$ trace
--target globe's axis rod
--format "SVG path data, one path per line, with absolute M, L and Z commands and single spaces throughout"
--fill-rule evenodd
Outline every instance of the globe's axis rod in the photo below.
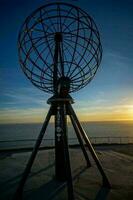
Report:
M 60 32 L 56 32 L 54 37 L 55 45 L 54 60 L 53 59 L 54 64 L 53 67 L 54 65 L 53 74 L 53 82 L 54 92 L 56 96 L 58 93 L 58 77 L 59 79 L 58 74 L 59 72 L 58 67 L 60 66 L 58 66 L 60 62 L 61 67 L 60 65 L 61 69 L 61 74 L 63 78 L 64 76 L 64 67 L 62 61 L 63 58 L 62 57 L 61 51 L 62 35 Z

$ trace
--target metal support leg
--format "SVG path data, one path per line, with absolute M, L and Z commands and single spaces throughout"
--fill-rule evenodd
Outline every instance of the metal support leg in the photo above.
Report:
M 83 138 L 86 143 L 87 147 L 88 147 L 91 154 L 93 158 L 94 159 L 97 166 L 102 176 L 103 180 L 103 186 L 108 188 L 112 188 L 111 187 L 110 183 L 103 169 L 102 165 L 99 160 L 93 147 L 91 144 L 91 143 L 87 135 L 81 125 L 70 103 L 68 106 L 68 110 L 69 109 L 71 115 L 72 115 L 74 120 L 78 127 L 81 133 Z
M 40 145 L 46 130 L 48 124 L 52 114 L 52 109 L 53 111 L 52 105 L 49 110 L 43 125 L 37 140 L 32 152 L 31 156 L 29 160 L 22 176 L 22 178 L 17 189 L 14 200 L 18 200 L 22 199 L 22 197 L 24 185 L 27 179 L 29 174 L 34 161 Z
M 90 161 L 87 153 L 83 142 L 81 136 L 80 132 L 78 128 L 72 115 L 70 115 L 70 118 L 75 131 L 80 145 L 82 150 L 87 163 L 87 166 L 90 167 L 91 167 L 91 162 Z
M 66 167 L 67 181 L 68 196 L 68 200 L 74 200 L 73 186 L 72 181 L 72 177 L 71 170 L 70 161 L 69 154 L 68 145 L 67 130 L 67 126 L 66 111 L 66 106 L 67 105 L 63 104 L 61 106 L 61 116 L 62 120 L 60 121 L 62 121 L 63 137 L 64 149 L 65 163 Z

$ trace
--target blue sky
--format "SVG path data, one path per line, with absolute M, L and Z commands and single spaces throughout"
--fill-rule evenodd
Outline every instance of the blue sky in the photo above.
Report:
M 75 108 L 80 119 L 88 121 L 117 120 L 133 120 L 133 52 L 132 48 L 133 44 L 133 0 L 94 0 L 80 0 L 78 1 L 68 1 L 80 7 L 93 17 L 97 25 L 100 32 L 103 49 L 103 56 L 101 64 L 96 75 L 89 85 L 88 85 L 83 89 L 76 93 L 72 94 L 72 96 L 75 100 L 74 108 Z M 0 0 L 0 30 L 0 50 L 1 54 L 0 59 L 0 89 L 1 93 L 0 98 L 0 123 L 12 123 L 35 122 L 42 122 L 49 107 L 46 103 L 46 101 L 51 95 L 45 93 L 34 87 L 24 75 L 21 69 L 18 61 L 17 42 L 17 38 L 20 27 L 27 16 L 34 10 L 46 2 L 50 2 L 52 1 L 38 0 Z

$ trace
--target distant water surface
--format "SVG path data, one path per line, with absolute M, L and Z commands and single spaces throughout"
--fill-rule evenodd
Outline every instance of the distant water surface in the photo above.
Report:
M 118 137 L 127 137 L 125 136 L 133 137 L 133 122 L 131 121 L 125 121 L 123 122 L 83 122 L 81 123 L 86 131 L 88 135 L 88 136 L 93 137 Z M 3 124 L 4 125 L 0 125 L 0 140 L 12 140 L 31 139 L 36 139 L 38 135 L 41 128 L 42 124 Z M 52 123 L 50 123 L 46 131 L 45 138 L 50 138 L 50 139 L 54 138 L 54 124 Z M 74 138 L 75 136 L 76 138 L 75 133 L 70 123 L 68 123 L 68 137 L 70 138 Z

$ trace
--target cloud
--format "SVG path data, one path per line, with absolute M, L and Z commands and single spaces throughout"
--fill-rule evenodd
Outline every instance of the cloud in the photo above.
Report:
M 4 93 L 1 100 L 1 109 L 3 106 L 3 108 L 16 106 L 16 108 L 22 107 L 26 107 L 27 109 L 27 105 L 28 106 L 33 108 L 34 107 L 41 107 L 46 105 L 46 95 L 42 94 L 44 93 L 40 94 L 39 91 L 37 94 L 34 89 L 28 88 L 29 89 L 25 88 L 27 89 L 22 88 L 18 88 L 18 89 L 11 91 L 7 92 L 6 90 Z
M 15 109 L 9 109 L 1 110 L 0 113 L 0 123 L 26 123 L 35 122 L 39 122 L 43 121 L 46 115 L 47 112 L 49 112 L 45 109 L 40 108 L 40 109 L 35 108 L 33 109 L 34 108 L 24 109 L 17 109 L 13 108 Z
M 126 62 L 131 61 L 133 62 L 133 57 L 130 57 L 122 54 L 121 56 L 120 52 L 113 50 L 109 49 L 111 50 L 106 51 L 104 54 L 104 56 L 108 58 L 109 60 L 113 60 L 113 62 L 115 58 L 116 62 L 118 60 L 122 62 Z

